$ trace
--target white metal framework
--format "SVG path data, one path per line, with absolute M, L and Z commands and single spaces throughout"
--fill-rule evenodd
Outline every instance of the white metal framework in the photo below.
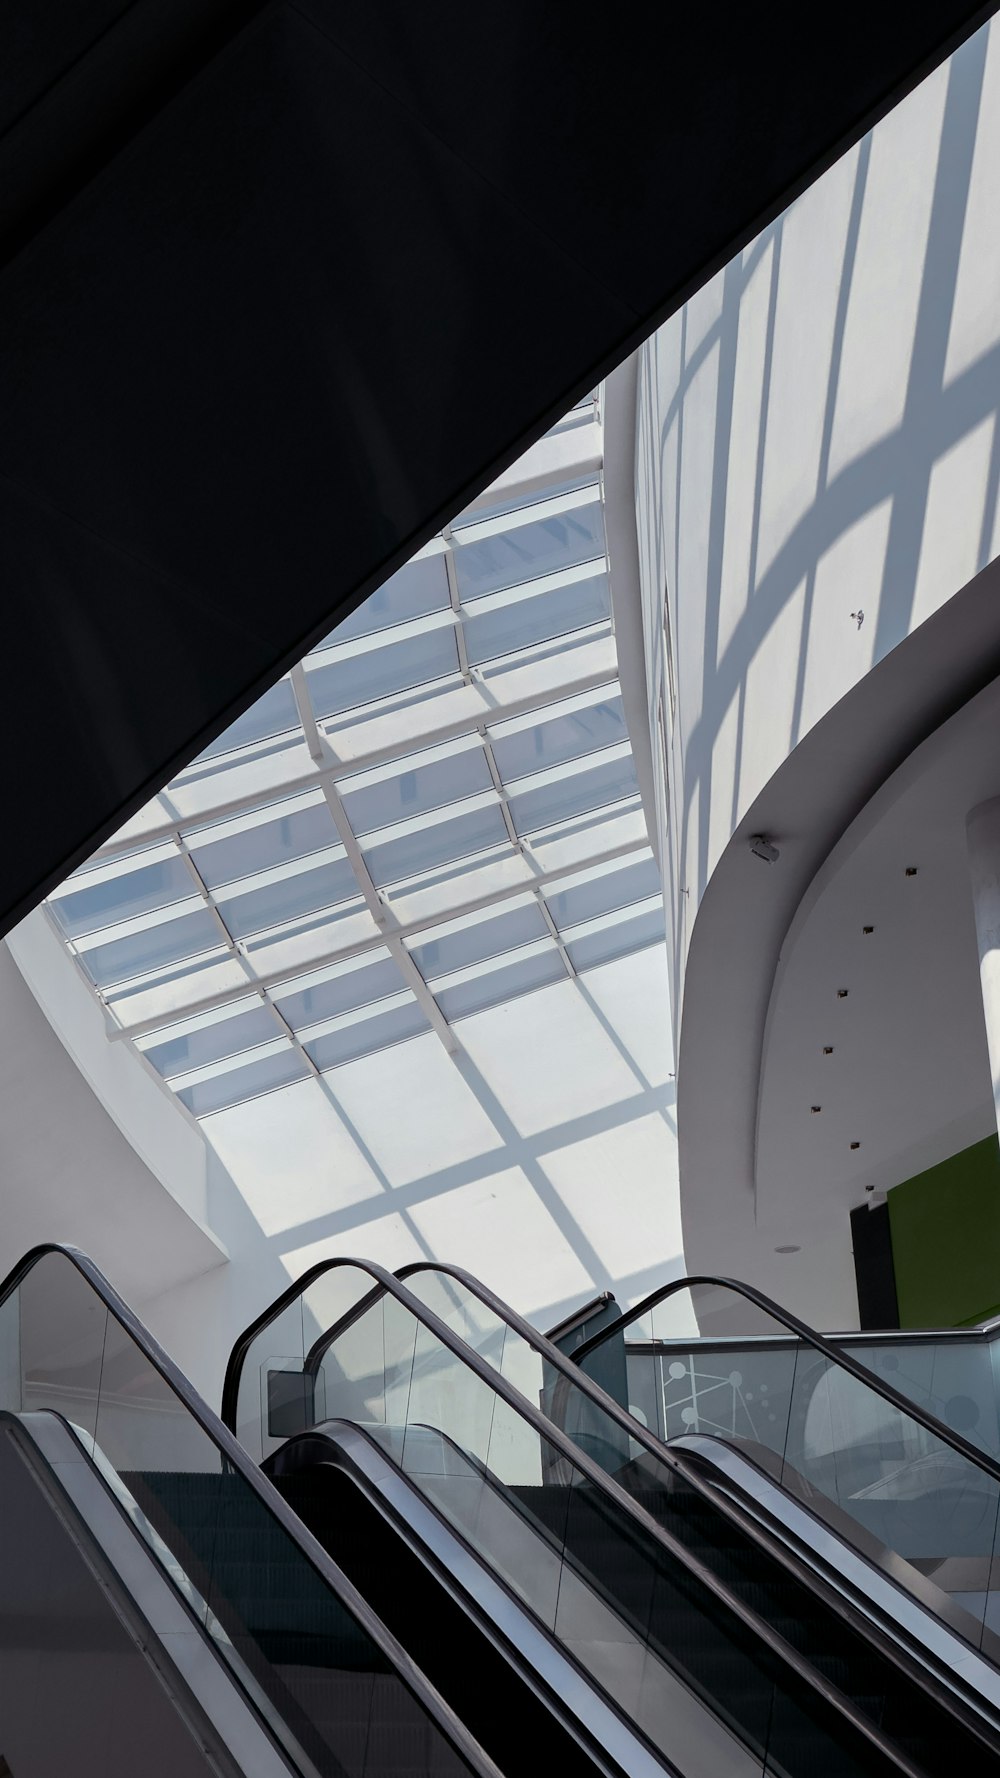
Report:
M 198 1117 L 431 1030 L 454 1051 L 462 1018 L 662 939 L 664 914 L 623 718 L 611 617 L 601 488 L 599 412 L 591 399 L 389 581 L 172 782 L 49 899 L 49 912 L 105 1010 L 110 1038 L 129 1041 Z

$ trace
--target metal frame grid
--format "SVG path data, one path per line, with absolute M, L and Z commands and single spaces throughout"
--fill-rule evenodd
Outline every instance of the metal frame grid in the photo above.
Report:
M 104 1010 L 110 1039 L 128 1042 L 194 1115 L 201 1117 L 430 1030 L 454 1054 L 462 1018 L 662 939 L 663 911 L 622 713 L 612 628 L 599 463 L 600 418 L 595 397 L 552 430 L 560 448 L 551 471 L 535 446 L 529 483 L 514 472 L 450 525 L 169 785 L 49 899 L 48 912 Z M 566 473 L 566 435 L 578 442 L 578 474 Z

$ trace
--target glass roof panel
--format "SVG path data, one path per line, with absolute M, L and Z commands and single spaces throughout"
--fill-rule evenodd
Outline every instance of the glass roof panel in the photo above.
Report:
M 346 812 L 355 833 L 363 836 L 378 829 L 492 788 L 492 781 L 483 748 L 464 749 L 445 758 L 408 768 L 405 760 L 399 763 L 406 768 L 372 782 L 368 777 L 359 789 L 351 789 L 352 779 L 345 779 L 340 788 Z
M 554 429 L 562 439 L 550 479 L 539 479 L 539 457 L 495 484 L 310 653 L 299 688 L 305 723 L 286 677 L 156 797 L 98 854 L 92 874 L 78 874 L 57 892 L 50 909 L 112 1017 L 195 1115 L 204 1116 L 431 1029 L 432 992 L 445 1019 L 463 1017 L 568 976 L 553 926 L 579 970 L 662 937 L 662 906 L 632 765 L 617 677 L 599 480 L 599 415 L 592 400 Z M 386 930 L 398 934 L 409 953 L 404 974 Z
M 428 1021 L 418 1003 L 413 999 L 401 1005 L 349 1024 L 306 1043 L 306 1051 L 318 1069 L 327 1070 L 374 1051 L 423 1033 L 430 1029 Z
M 491 918 L 460 922 L 434 930 L 434 935 L 411 947 L 411 954 L 425 979 L 430 980 L 545 937 L 549 930 L 536 900 L 502 912 Z
M 209 909 L 203 908 L 104 944 L 100 944 L 80 953 L 80 960 L 97 987 L 105 987 L 165 968 L 184 959 L 221 947 L 223 942 L 215 916 Z
M 449 605 L 449 590 L 444 552 L 420 558 L 404 566 L 335 628 L 318 647 L 325 648 L 445 608 Z
M 525 834 L 566 821 L 582 813 L 636 795 L 637 787 L 634 762 L 630 752 L 588 769 L 557 777 L 541 787 L 510 795 L 509 804 L 513 821 L 518 834 Z
M 361 654 L 354 654 L 341 661 L 325 659 L 321 664 L 307 664 L 308 687 L 316 717 L 321 720 L 356 707 L 458 672 L 459 662 L 454 628 L 451 624 L 392 642 Z
M 204 760 L 299 727 L 297 711 L 291 685 L 286 678 L 271 688 L 198 756 Z
M 494 803 L 458 817 L 421 827 L 398 838 L 372 844 L 365 848 L 365 860 L 373 881 L 379 887 L 424 873 L 463 857 L 509 842 L 501 809 Z
M 177 1096 L 195 1115 L 201 1117 L 307 1077 L 309 1070 L 299 1053 L 290 1046 L 259 1060 L 179 1089 Z
M 230 934 L 235 938 L 245 938 L 344 902 L 357 894 L 357 882 L 352 868 L 346 857 L 283 878 L 277 882 L 245 893 L 219 898 L 220 910 Z
M 605 555 L 603 511 L 597 500 L 551 517 L 537 518 L 511 527 L 494 536 L 462 542 L 460 532 L 454 558 L 460 599 L 465 602 L 496 590 Z
M 242 830 L 235 828 L 230 834 L 199 845 L 195 834 L 190 837 L 192 857 L 206 888 L 213 889 L 337 843 L 337 833 L 328 806 L 320 801 L 288 812 L 276 819 Z
M 491 729 L 490 734 L 495 759 L 502 778 L 505 783 L 628 739 L 621 696 L 617 693 L 597 702 L 574 708 L 565 713 L 535 720 L 530 727 L 520 726 L 514 731 L 504 728 Z
M 658 870 L 652 855 L 636 862 L 626 861 L 619 867 L 591 874 L 584 880 L 562 888 L 557 886 L 545 893 L 546 904 L 558 929 L 574 926 L 621 907 L 625 907 L 659 893 L 660 887 Z
M 607 576 L 603 573 L 540 592 L 536 597 L 520 599 L 485 611 L 481 614 L 471 612 L 465 617 L 464 626 L 468 659 L 474 665 L 550 641 L 563 634 L 601 622 L 610 616 L 610 599 Z
M 164 1040 L 144 1048 L 144 1054 L 161 1075 L 168 1078 L 272 1041 L 280 1032 L 280 1025 L 267 1005 L 259 1004 L 234 1016 Z
M 182 858 L 176 854 L 170 858 L 135 869 L 74 891 L 51 902 L 52 911 L 63 932 L 70 937 L 78 937 L 191 896 L 195 891 L 195 884 Z
M 372 960 L 284 996 L 276 998 L 282 1015 L 294 1030 L 299 1030 L 402 991 L 406 985 L 396 964 L 386 952 L 373 953 Z
M 450 1020 L 456 1020 L 567 977 L 564 964 L 554 944 L 549 948 L 483 973 L 472 974 L 466 979 L 437 991 L 435 996 L 442 1013 Z
M 575 968 L 582 971 L 662 941 L 664 937 L 665 925 L 662 901 L 658 899 L 655 904 L 626 918 L 615 919 L 575 938 L 568 934 L 566 941 L 567 952 Z

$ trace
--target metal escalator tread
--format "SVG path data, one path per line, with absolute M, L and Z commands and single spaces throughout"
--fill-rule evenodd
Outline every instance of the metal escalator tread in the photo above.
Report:
M 513 1778 L 527 1770 L 593 1778 L 602 1770 L 451 1595 L 398 1535 L 350 1477 L 330 1465 L 274 1478 L 283 1497 L 359 1588 L 398 1640 L 418 1658 L 422 1669 L 501 1768 Z
M 911 1755 L 930 1778 L 950 1778 L 964 1750 L 968 1770 L 997 1768 L 986 1748 L 822 1600 L 678 1479 L 676 1487 L 651 1486 L 634 1470 L 617 1478 L 658 1523 L 666 1527 L 882 1731 Z M 579 1488 L 561 1490 L 552 1487 L 515 1489 L 524 1506 L 573 1552 L 584 1572 L 606 1571 L 612 1547 L 620 1599 L 666 1660 L 683 1665 L 703 1695 L 722 1694 L 723 1708 L 735 1725 L 753 1723 L 754 1659 L 749 1650 L 720 1647 L 683 1577 L 655 1557 L 660 1573 L 654 1590 L 644 1575 L 651 1564 L 637 1528 L 614 1523 L 613 1511 Z M 816 1706 L 803 1697 L 801 1707 L 810 1718 Z M 789 1726 L 790 1742 L 800 1738 Z

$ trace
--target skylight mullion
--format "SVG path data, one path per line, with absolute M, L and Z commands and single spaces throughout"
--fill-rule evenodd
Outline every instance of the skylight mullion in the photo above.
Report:
M 451 606 L 429 612 L 402 621 L 396 625 L 376 630 L 338 642 L 336 630 L 319 646 L 306 657 L 309 663 L 308 672 L 333 661 L 346 662 L 436 631 L 454 627 L 455 619 Z
M 279 777 L 273 759 L 266 762 L 269 769 L 267 781 L 246 784 L 252 766 L 238 765 L 219 775 L 238 787 L 235 794 L 169 812 L 157 798 L 141 812 L 148 846 L 158 845 L 183 831 L 217 825 L 242 814 L 250 815 L 269 804 L 303 796 L 329 778 L 335 782 L 358 773 L 395 762 L 413 752 L 477 734 L 486 721 L 491 725 L 541 712 L 572 697 L 608 688 L 610 696 L 618 693 L 613 641 L 603 635 L 588 651 L 584 671 L 523 691 L 514 697 L 498 698 L 496 683 L 473 671 L 471 690 L 482 686 L 482 694 L 472 709 L 466 705 L 457 716 L 352 753 L 347 747 L 354 728 L 366 723 L 348 724 L 331 738 L 336 757 L 319 769 L 304 743 L 296 749 L 295 771 Z M 107 861 L 135 853 L 138 842 L 131 823 L 102 847 L 99 856 Z M 520 679 L 532 668 L 518 667 Z M 580 666 L 576 657 L 566 664 Z M 157 805 L 163 813 L 158 820 L 155 811 Z
M 522 853 L 522 848 L 520 838 L 517 833 L 509 805 L 507 795 L 495 757 L 488 731 L 484 728 L 482 732 L 483 748 L 491 778 L 498 797 L 509 841 L 515 852 Z
M 530 524 L 559 516 L 583 506 L 595 504 L 599 498 L 599 484 L 595 476 L 570 489 L 546 498 L 543 490 L 535 490 L 520 502 L 490 516 L 479 518 L 473 516 L 465 523 L 461 514 L 453 525 L 460 547 L 495 536 L 501 536 Z
M 218 907 L 205 885 L 182 835 L 178 837 L 179 847 L 193 882 L 200 891 L 219 931 L 221 941 L 247 977 L 248 981 L 252 980 L 252 972 L 239 945 L 230 932 Z
M 460 669 L 464 682 L 469 683 L 471 677 L 463 614 L 456 571 L 453 540 L 450 526 L 445 526 L 441 534 L 446 545 L 444 559 L 450 606 L 454 616 L 456 628 L 455 632 L 459 658 Z
M 577 971 L 566 945 L 540 890 L 536 894 L 536 900 L 543 919 L 562 959 L 569 976 L 575 979 Z
M 394 914 L 380 895 L 370 874 L 364 855 L 349 823 L 337 787 L 328 780 L 325 789 L 332 814 L 350 859 L 366 902 L 385 935 L 385 941 L 406 983 L 410 987 L 429 1022 L 449 1054 L 455 1053 L 456 1041 L 450 1026 L 438 1006 L 415 962 L 406 950 L 396 930 L 387 930 L 389 923 L 398 928 Z
M 589 865 L 606 865 L 650 849 L 645 831 L 596 852 L 589 857 L 579 857 L 549 869 L 540 866 L 536 879 L 523 879 L 480 897 L 471 897 L 447 909 L 399 925 L 394 936 L 407 942 L 474 912 L 485 912 L 505 906 L 510 900 L 556 884 L 565 878 L 579 878 Z M 312 975 L 387 945 L 387 935 L 381 930 L 364 939 L 315 957 L 307 966 L 288 967 L 251 978 L 253 990 L 290 992 L 292 984 L 304 985 Z M 112 1040 L 138 1038 L 163 1029 L 186 1015 L 219 1009 L 247 996 L 246 983 L 184 1004 L 165 1014 L 139 1021 L 111 1033 Z
M 597 554 L 592 558 L 499 588 L 490 593 L 479 596 L 471 603 L 467 616 L 479 618 L 545 597 L 549 593 L 561 591 L 607 574 L 606 554 Z

